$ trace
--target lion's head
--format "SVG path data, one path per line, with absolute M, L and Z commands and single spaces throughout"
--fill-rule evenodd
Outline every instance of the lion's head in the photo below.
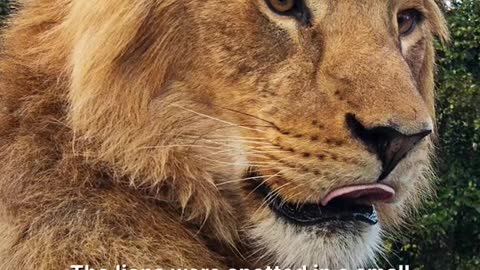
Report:
M 383 231 L 402 223 L 403 218 L 429 188 L 425 175 L 429 167 L 429 151 L 434 131 L 433 40 L 435 34 L 446 39 L 447 32 L 439 9 L 433 0 L 378 0 L 364 1 L 342 0 L 247 0 L 243 1 L 205 0 L 79 1 L 73 0 L 59 34 L 62 38 L 56 53 L 68 58 L 70 77 L 68 115 L 77 143 L 83 146 L 89 159 L 107 163 L 121 179 L 129 179 L 132 185 L 157 189 L 159 195 L 168 197 L 201 223 L 206 215 L 215 228 L 215 237 L 226 239 L 234 245 L 239 242 L 250 242 L 251 259 L 284 266 L 319 265 L 323 267 L 349 267 L 361 265 L 374 257 Z

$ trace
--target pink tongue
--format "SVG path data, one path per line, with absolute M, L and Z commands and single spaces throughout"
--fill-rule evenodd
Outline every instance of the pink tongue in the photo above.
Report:
M 350 186 L 337 189 L 331 192 L 324 198 L 321 201 L 322 206 L 326 206 L 329 202 L 336 198 L 344 198 L 355 199 L 372 202 L 381 201 L 390 201 L 395 194 L 395 190 L 387 185 L 381 184 L 372 184 L 370 185 L 366 185 Z

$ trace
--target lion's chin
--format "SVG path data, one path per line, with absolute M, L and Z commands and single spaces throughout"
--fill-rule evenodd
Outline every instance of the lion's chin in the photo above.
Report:
M 334 221 L 325 223 L 321 226 L 311 226 L 305 227 L 289 223 L 278 217 L 272 212 L 269 217 L 258 223 L 250 232 L 252 238 L 256 240 L 257 245 L 264 251 L 263 257 L 268 258 L 268 261 L 279 267 L 296 269 L 305 266 L 310 267 L 334 269 L 351 269 L 359 267 L 365 267 L 373 262 L 377 253 L 380 248 L 380 224 L 372 225 L 360 222 L 352 222 Z

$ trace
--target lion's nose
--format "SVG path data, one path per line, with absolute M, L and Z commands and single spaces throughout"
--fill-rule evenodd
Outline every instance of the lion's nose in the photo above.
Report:
M 354 136 L 363 142 L 367 146 L 369 150 L 377 154 L 382 163 L 382 172 L 378 180 L 382 180 L 387 177 L 404 157 L 414 148 L 416 144 L 432 132 L 432 130 L 423 130 L 417 133 L 410 135 L 404 134 L 389 126 L 381 126 L 368 129 L 361 124 L 353 114 L 347 114 L 346 119 L 347 125 Z

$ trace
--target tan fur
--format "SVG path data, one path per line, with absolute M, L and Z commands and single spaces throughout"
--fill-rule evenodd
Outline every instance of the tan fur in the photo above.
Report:
M 283 197 L 296 202 L 317 201 L 334 188 L 350 184 L 371 183 L 379 174 L 379 161 L 351 136 L 344 123 L 346 113 L 355 113 L 368 128 L 395 123 L 403 133 L 413 133 L 431 123 L 434 115 L 432 35 L 448 38 L 441 12 L 432 0 L 306 1 L 314 14 L 312 27 L 301 27 L 294 20 L 273 14 L 262 0 L 235 1 L 217 0 L 100 0 L 24 0 L 4 31 L 0 67 L 0 269 L 66 269 L 72 264 L 88 264 L 94 267 L 110 267 L 122 263 L 134 267 L 254 267 L 279 262 L 275 254 L 259 260 L 259 250 L 269 250 L 249 229 L 270 219 L 273 214 L 244 188 L 244 172 L 254 165 Z M 383 227 L 400 224 L 404 216 L 429 186 L 424 172 L 428 167 L 429 142 L 422 144 L 400 164 L 386 181 L 398 190 L 396 204 L 378 205 Z M 415 33 L 402 41 L 395 37 L 395 16 L 398 11 L 414 7 L 424 10 L 427 18 Z M 302 262 L 287 261 L 291 266 Z

